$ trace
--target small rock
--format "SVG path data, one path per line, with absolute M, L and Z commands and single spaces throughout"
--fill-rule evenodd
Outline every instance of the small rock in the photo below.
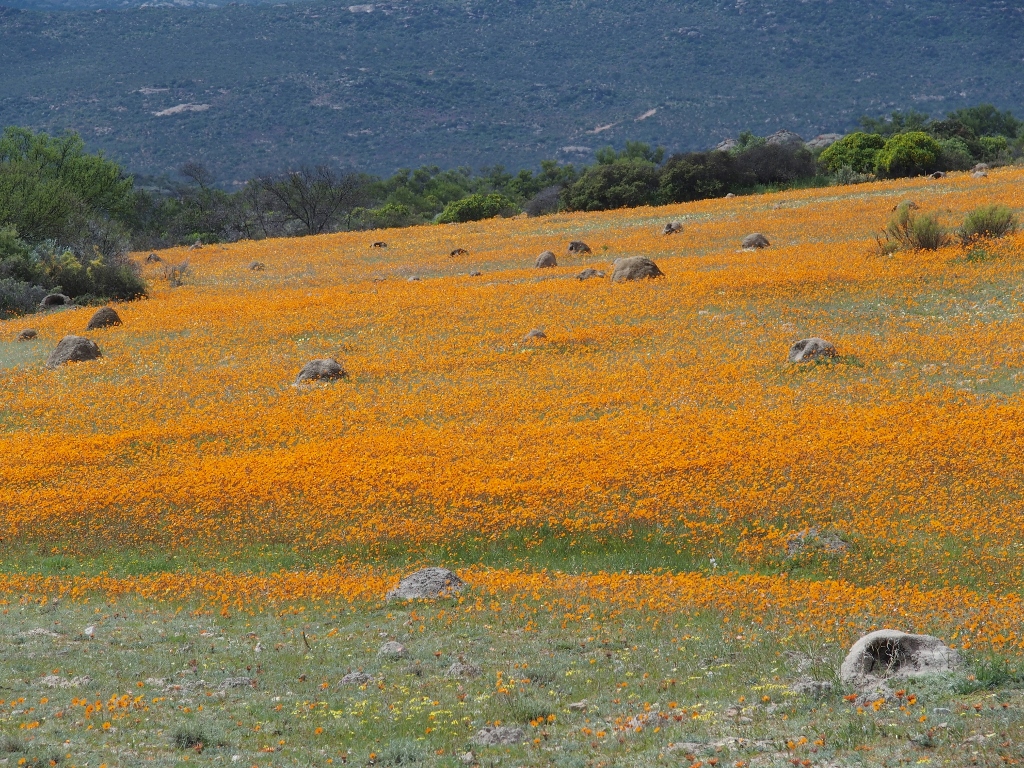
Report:
M 437 567 L 429 567 L 420 570 L 402 579 L 396 588 L 386 595 L 386 601 L 397 600 L 432 599 L 450 596 L 461 591 L 466 584 L 457 575 L 448 569 Z
M 34 329 L 25 329 L 18 333 L 16 340 L 19 341 L 26 341 L 34 339 L 37 337 L 37 331 Z
M 632 281 L 646 279 L 652 279 L 665 276 L 664 274 L 651 259 L 641 256 L 621 258 L 615 260 L 613 273 L 611 278 L 612 282 Z
M 473 752 L 470 751 L 465 753 L 460 756 L 460 761 L 465 765 L 471 765 L 477 760 Z
M 148 263 L 159 263 L 163 260 L 155 252 L 148 255 L 145 260 Z
M 736 196 L 736 194 L 731 192 L 725 195 L 725 198 L 735 198 Z
M 102 307 L 96 311 L 90 319 L 87 325 L 87 330 L 93 330 L 122 325 L 122 322 L 118 314 L 113 308 L 107 307 Z
M 333 359 L 318 359 L 307 362 L 300 371 L 296 379 L 296 384 L 314 381 L 327 381 L 347 378 L 348 374 L 340 363 Z
M 588 708 L 588 701 L 583 699 L 582 701 L 569 704 L 568 709 L 575 712 L 586 712 Z
M 473 271 L 469 273 L 469 276 L 474 277 L 478 276 L 482 276 L 483 273 L 480 271 Z
M 381 646 L 378 652 L 378 656 L 383 658 L 396 659 L 404 658 L 408 655 L 405 647 L 396 641 L 388 641 Z
M 237 688 L 254 687 L 255 681 L 254 679 L 247 677 L 235 677 L 233 678 L 228 678 L 221 682 L 217 689 L 222 690 L 222 691 Z
M 469 254 L 467 250 L 463 248 L 456 248 L 450 252 L 450 257 L 455 257 Z
M 421 279 L 419 275 L 414 275 L 407 278 L 408 283 L 409 282 L 414 282 L 421 281 Z
M 556 258 L 554 253 L 550 251 L 543 251 L 536 259 L 535 264 L 535 268 L 552 268 L 557 266 Z
M 54 369 L 69 362 L 81 362 L 93 360 L 102 356 L 98 346 L 89 339 L 73 335 L 67 335 L 59 342 L 57 346 L 49 355 L 45 364 L 47 368 Z
M 542 330 L 538 329 L 533 329 L 528 333 L 524 336 L 522 340 L 524 343 L 539 339 L 547 339 L 546 334 Z
M 669 222 L 664 225 L 662 232 L 663 235 L 670 235 L 678 233 L 683 231 L 683 225 L 678 222 Z
M 87 626 L 83 631 L 83 635 L 91 639 L 93 639 L 96 633 L 95 626 Z
M 590 267 L 581 271 L 577 276 L 577 280 L 586 280 L 592 278 L 605 278 L 605 273 Z
M 961 666 L 961 659 L 957 651 L 948 647 L 938 638 L 927 635 L 910 634 L 894 630 L 879 630 L 863 636 L 853 645 L 841 666 L 840 677 L 843 682 L 864 689 L 892 677 L 910 677 L 954 671 Z
M 811 696 L 815 698 L 820 698 L 831 692 L 833 688 L 833 684 L 828 681 L 821 681 L 808 678 L 802 678 L 794 683 L 790 689 L 794 694 Z
M 986 178 L 988 174 L 984 171 L 975 171 L 971 174 L 973 178 Z
M 788 362 L 796 364 L 810 362 L 820 358 L 831 358 L 836 356 L 837 352 L 833 344 L 820 338 L 815 337 L 798 341 L 791 346 L 788 355 Z
M 252 271 L 263 271 L 266 269 L 266 265 L 262 262 L 258 261 L 253 261 L 248 265 L 248 269 Z
M 522 743 L 526 740 L 526 735 L 522 728 L 507 726 L 490 726 L 482 728 L 473 738 L 472 743 L 484 746 L 511 745 Z
M 383 241 L 377 241 L 372 243 L 371 248 L 387 248 L 388 244 Z
M 350 672 L 341 678 L 339 684 L 344 686 L 351 685 L 359 686 L 368 684 L 372 682 L 374 678 L 370 675 L 363 672 L 357 672 Z
M 446 673 L 446 677 L 457 679 L 469 679 L 477 677 L 481 674 L 481 670 L 478 666 L 468 663 L 457 661 L 450 666 Z
M 204 248 L 203 244 L 201 240 L 197 240 L 194 244 L 189 247 L 189 250 L 198 250 Z
M 591 249 L 584 241 L 572 241 L 569 245 L 567 251 L 571 255 L 585 254 L 593 253 Z
M 752 233 L 744 238 L 742 242 L 742 248 L 747 249 L 759 249 L 767 247 L 771 244 L 764 235 L 760 233 Z
M 941 171 L 937 171 L 931 174 L 930 173 L 930 178 L 935 179 L 941 179 L 946 177 L 946 173 Z

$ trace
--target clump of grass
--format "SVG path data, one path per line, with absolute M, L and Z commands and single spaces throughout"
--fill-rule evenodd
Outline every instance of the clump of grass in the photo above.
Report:
M 20 740 L 12 736 L 4 735 L 0 740 L 0 753 L 13 753 L 24 752 L 26 749 L 26 745 Z
M 974 660 L 971 664 L 972 674 L 954 685 L 954 692 L 958 694 L 965 694 L 1005 687 L 1018 687 L 1024 683 L 1024 671 L 1010 666 L 1008 660 L 985 656 Z
M 165 265 L 162 271 L 163 278 L 168 281 L 171 287 L 179 287 L 185 284 L 193 275 L 189 261 L 186 260 L 176 265 Z
M 549 715 L 554 714 L 555 705 L 550 696 L 527 690 L 503 694 L 498 699 L 499 704 L 504 713 L 504 717 L 496 718 L 504 721 L 525 724 L 546 719 Z
M 177 729 L 173 737 L 173 741 L 177 749 L 202 751 L 202 749 L 212 744 L 212 739 L 206 732 L 199 728 L 187 726 Z
M 392 741 L 385 747 L 380 756 L 380 764 L 386 766 L 404 766 L 416 764 L 425 761 L 427 754 L 424 747 L 411 739 L 400 739 Z
M 914 214 L 914 206 L 908 202 L 897 207 L 879 241 L 880 250 L 884 255 L 900 250 L 936 250 L 947 243 L 948 237 L 946 230 L 933 214 Z
M 967 214 L 961 227 L 956 232 L 963 245 L 967 246 L 980 239 L 992 239 L 999 238 L 1012 233 L 1016 230 L 1018 222 L 1014 213 L 1005 205 L 995 204 L 977 208 Z

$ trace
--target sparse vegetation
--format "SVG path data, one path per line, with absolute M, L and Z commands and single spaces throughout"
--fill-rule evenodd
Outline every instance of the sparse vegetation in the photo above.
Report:
M 895 250 L 936 250 L 946 244 L 948 237 L 947 231 L 934 214 L 916 214 L 914 204 L 904 203 L 897 207 L 885 229 L 880 245 L 882 252 L 891 252 Z
M 1017 230 L 1017 218 L 1013 211 L 1005 205 L 999 204 L 994 204 L 980 207 L 968 213 L 957 233 L 962 243 L 967 246 L 979 239 L 990 239 L 1003 237 Z

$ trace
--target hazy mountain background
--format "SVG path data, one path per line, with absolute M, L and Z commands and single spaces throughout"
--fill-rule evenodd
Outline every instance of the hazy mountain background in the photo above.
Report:
M 188 160 L 202 161 L 221 181 L 242 180 L 257 174 L 320 161 L 377 173 L 418 165 L 532 167 L 542 158 L 591 162 L 595 148 L 637 139 L 675 150 L 704 149 L 745 128 L 763 135 L 785 127 L 807 136 L 853 128 L 859 116 L 912 108 L 935 114 L 986 101 L 1024 114 L 1024 5 L 1021 1 L 859 0 L 422 0 L 354 5 L 319 2 L 175 6 L 82 0 L 12 0 L 21 7 L 0 9 L 0 122 L 56 132 L 69 128 L 137 173 L 170 173 Z

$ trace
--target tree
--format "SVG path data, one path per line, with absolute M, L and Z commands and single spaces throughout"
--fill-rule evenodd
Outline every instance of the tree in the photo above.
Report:
M 305 167 L 278 177 L 263 178 L 259 182 L 263 190 L 280 208 L 287 217 L 301 225 L 302 234 L 320 234 L 337 225 L 340 215 L 358 205 L 367 182 L 364 177 L 353 173 L 344 174 L 324 166 L 313 168 Z
M 659 196 L 662 202 L 685 202 L 722 196 L 728 192 L 754 183 L 753 177 L 741 171 L 734 156 L 726 152 L 712 151 L 711 152 L 683 154 L 670 157 L 660 175 L 659 188 Z
M 741 172 L 752 175 L 758 184 L 787 184 L 799 179 L 812 177 L 815 173 L 815 162 L 812 153 L 803 146 L 791 146 L 767 144 L 752 146 L 736 155 L 737 166 Z
M 823 150 L 817 161 L 827 173 L 834 174 L 846 166 L 856 173 L 873 173 L 877 153 L 885 144 L 885 139 L 881 135 L 862 132 L 854 132 L 835 142 Z
M 495 217 L 501 215 L 511 215 L 519 212 L 519 207 L 510 199 L 503 195 L 496 193 L 486 195 L 476 194 L 449 203 L 437 219 L 437 223 L 450 223 L 476 221 Z
M 598 164 L 587 169 L 578 180 L 563 193 L 564 204 L 568 210 L 581 211 L 595 211 L 655 204 L 658 196 L 659 174 L 653 163 L 635 160 L 610 164 Z
M 895 135 L 888 139 L 882 149 L 877 153 L 875 164 L 875 173 L 879 176 L 892 178 L 925 174 L 935 169 L 941 153 L 941 148 L 934 138 L 921 131 L 915 131 Z
M 899 133 L 923 131 L 928 125 L 930 119 L 928 115 L 912 109 L 906 112 L 895 111 L 888 117 L 874 118 L 867 116 L 862 116 L 859 121 L 865 132 L 889 137 Z
M 949 113 L 947 117 L 952 120 L 956 120 L 970 128 L 977 137 L 991 136 L 989 137 L 1002 136 L 1013 139 L 1019 136 L 1024 123 L 1013 116 L 1009 110 L 1001 112 L 990 104 L 982 104 L 974 107 L 965 108 Z

